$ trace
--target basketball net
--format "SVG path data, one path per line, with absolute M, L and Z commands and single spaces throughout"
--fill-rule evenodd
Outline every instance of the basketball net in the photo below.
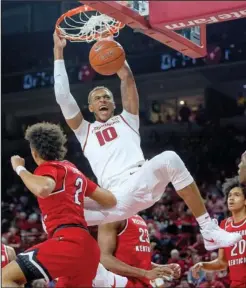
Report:
M 94 9 L 86 5 L 84 5 L 71 10 L 70 10 L 62 15 L 57 21 L 56 26 L 56 31 L 58 35 L 72 42 L 86 42 L 88 43 L 109 37 L 109 36 L 116 37 L 119 35 L 119 31 L 125 26 L 125 24 L 105 14 L 102 14 Z

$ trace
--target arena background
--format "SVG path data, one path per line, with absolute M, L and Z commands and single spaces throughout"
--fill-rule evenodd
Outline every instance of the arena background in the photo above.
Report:
M 166 149 L 175 150 L 182 158 L 198 183 L 210 214 L 220 221 L 228 214 L 221 189 L 224 179 L 236 175 L 240 155 L 245 151 L 246 141 L 246 20 L 242 19 L 208 26 L 208 57 L 192 60 L 144 35 L 135 33 L 129 28 L 124 29 L 118 39 L 125 49 L 129 63 L 135 75 L 140 97 L 140 108 L 142 147 L 147 159 Z M 10 160 L 11 155 L 18 154 L 25 157 L 28 169 L 33 170 L 35 166 L 31 158 L 28 145 L 23 139 L 24 131 L 28 125 L 41 121 L 50 121 L 61 124 L 68 135 L 68 159 L 75 163 L 86 175 L 95 180 L 87 161 L 83 156 L 79 145 L 73 134 L 66 124 L 55 100 L 53 88 L 53 28 L 56 20 L 61 13 L 75 6 L 71 1 L 2 1 L 2 168 L 2 242 L 13 247 L 19 252 L 46 238 L 42 230 L 37 202 L 22 184 L 11 169 Z M 148 223 L 153 251 L 153 261 L 157 263 L 179 263 L 182 268 L 182 278 L 174 283 L 166 283 L 166 287 L 195 287 L 189 268 L 199 260 L 216 258 L 216 252 L 206 253 L 195 220 L 170 185 L 166 190 L 162 199 L 153 207 L 141 213 Z M 71 86 L 71 92 L 83 109 L 83 114 L 87 120 L 94 120 L 87 110 L 87 95 L 91 88 L 98 85 L 104 85 L 110 88 L 114 94 L 118 112 L 122 110 L 119 87 L 119 79 L 115 76 L 103 77 L 93 71 L 88 62 L 88 55 L 91 45 L 78 43 L 69 43 L 65 49 L 65 60 Z M 203 285 L 216 283 L 217 287 L 228 287 L 228 279 L 227 272 L 222 273 L 202 274 L 199 280 Z M 96 236 L 96 227 L 93 231 Z

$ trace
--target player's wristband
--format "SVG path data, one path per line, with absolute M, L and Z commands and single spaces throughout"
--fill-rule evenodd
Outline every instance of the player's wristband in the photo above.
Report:
M 18 176 L 19 176 L 20 172 L 22 171 L 26 171 L 26 168 L 23 166 L 17 166 L 16 170 L 15 170 Z

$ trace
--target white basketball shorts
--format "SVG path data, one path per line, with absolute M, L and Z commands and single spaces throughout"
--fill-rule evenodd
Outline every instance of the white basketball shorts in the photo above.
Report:
M 130 169 L 121 175 L 117 182 L 117 185 L 114 184 L 109 190 L 113 192 L 117 199 L 117 204 L 114 208 L 106 210 L 100 208 L 94 201 L 90 200 L 85 202 L 85 218 L 89 226 L 118 221 L 126 219 L 151 206 L 161 198 L 167 185 L 171 182 L 177 191 L 186 187 L 194 181 L 192 177 L 181 159 L 175 152 L 170 151 L 166 151 L 145 162 L 142 167 Z M 114 183 L 116 183 L 114 178 Z

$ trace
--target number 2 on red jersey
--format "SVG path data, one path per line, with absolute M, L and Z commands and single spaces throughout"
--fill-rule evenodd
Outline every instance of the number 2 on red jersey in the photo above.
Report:
M 79 199 L 80 193 L 84 190 L 82 189 L 83 187 L 83 179 L 79 177 L 76 179 L 75 186 L 77 188 L 75 192 L 74 199 L 74 200 L 77 205 L 81 205 L 81 203 Z

